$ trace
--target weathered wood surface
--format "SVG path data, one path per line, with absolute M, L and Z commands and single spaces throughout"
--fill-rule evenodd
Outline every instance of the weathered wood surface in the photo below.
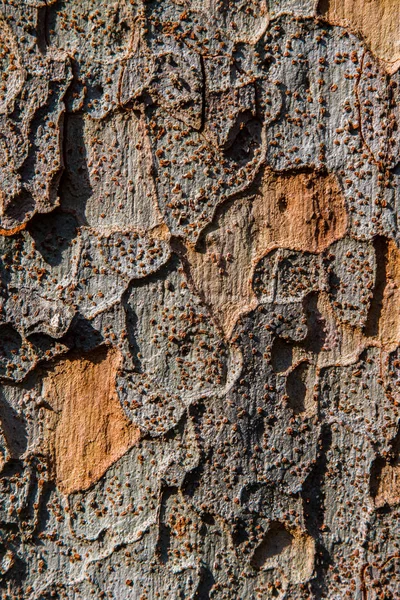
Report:
M 394 600 L 400 593 L 400 244 L 399 232 L 400 120 L 400 8 L 398 0 L 4 0 L 0 1 L 0 273 L 1 277 L 0 348 L 0 587 L 2 599 L 181 599 Z

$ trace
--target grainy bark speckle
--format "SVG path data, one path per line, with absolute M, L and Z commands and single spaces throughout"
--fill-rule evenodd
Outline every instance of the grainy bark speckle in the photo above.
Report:
M 399 0 L 0 0 L 0 597 L 4 600 L 82 600 L 107 598 L 115 600 L 321 600 L 396 600 L 400 587 L 400 262 L 399 213 L 400 83 Z

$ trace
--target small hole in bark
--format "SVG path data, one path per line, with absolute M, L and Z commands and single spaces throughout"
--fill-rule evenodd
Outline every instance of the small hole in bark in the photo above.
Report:
M 287 208 L 287 201 L 286 197 L 282 195 L 278 200 L 278 207 L 280 212 L 284 212 Z

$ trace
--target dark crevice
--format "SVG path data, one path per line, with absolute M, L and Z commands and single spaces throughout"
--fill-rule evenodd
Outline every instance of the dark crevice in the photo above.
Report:
M 234 521 L 232 522 L 231 527 L 231 531 L 232 541 L 234 545 L 238 547 L 249 540 L 249 533 L 246 526 L 246 520 L 242 517 L 236 517 Z
M 130 305 L 126 300 L 127 299 L 122 299 L 122 303 L 124 308 L 126 326 L 128 341 L 130 349 L 130 357 L 133 363 L 136 372 L 140 374 L 144 373 L 140 357 L 140 351 L 141 349 L 136 339 L 136 335 L 135 334 L 138 328 L 138 319 L 137 315 Z
M 311 292 L 304 298 L 303 303 L 304 310 L 307 323 L 307 335 L 305 339 L 301 344 L 305 349 L 311 351 L 316 354 L 319 354 L 324 346 L 326 340 L 325 321 L 318 307 L 318 298 L 319 296 L 317 292 Z
M 215 583 L 215 580 L 213 575 L 209 568 L 203 565 L 201 569 L 200 576 L 200 580 L 197 588 L 193 596 L 194 600 L 209 600 L 211 590 Z
M 78 313 L 73 318 L 66 334 L 60 340 L 60 342 L 69 348 L 78 352 L 91 352 L 95 350 L 104 343 L 104 339 L 102 333 L 94 328 L 91 322 Z M 53 339 L 49 338 L 49 343 L 51 343 Z M 41 342 L 45 341 L 41 337 Z
M 84 135 L 84 120 L 83 115 L 77 114 L 70 114 L 64 110 L 61 132 L 62 153 L 61 154 L 63 171 L 60 178 L 58 186 L 58 195 L 60 199 L 60 208 L 75 215 L 80 225 L 86 226 L 88 224 L 85 213 L 86 208 L 86 204 L 93 192 L 90 181 L 89 170 L 87 164 L 88 159 Z M 74 139 L 74 147 L 69 143 L 70 137 Z M 68 89 L 71 89 L 72 82 Z
M 301 494 L 303 506 L 305 524 L 307 530 L 316 542 L 317 558 L 315 569 L 315 578 L 311 584 L 316 598 L 324 598 L 325 579 L 325 575 L 331 562 L 331 558 L 328 551 L 323 544 L 321 536 L 321 528 L 324 523 L 325 506 L 324 497 L 324 482 L 328 464 L 327 454 L 332 445 L 332 432 L 329 425 L 325 424 L 321 427 L 319 451 L 315 464 L 313 468 L 307 477 L 303 485 Z
M 324 15 L 328 13 L 329 9 L 330 0 L 319 0 L 318 4 L 317 5 L 317 11 L 316 11 L 318 15 Z
M 76 239 L 78 226 L 74 216 L 55 208 L 52 212 L 45 214 L 35 215 L 28 224 L 26 229 L 35 241 L 35 246 L 38 251 L 45 262 L 53 267 L 61 264 L 64 252 L 68 250 L 73 240 Z
M 12 458 L 5 463 L 0 473 L 0 489 L 4 487 L 4 483 L 11 478 L 19 478 L 23 476 L 24 467 L 24 463 L 22 458 Z M 4 528 L 5 523 L 1 521 L 1 516 L 0 518 L 0 528 Z
M 381 456 L 377 456 L 374 460 L 371 467 L 370 474 L 370 482 L 369 486 L 370 490 L 370 495 L 374 500 L 378 494 L 382 471 L 386 463 L 385 459 Z
M 294 414 L 299 414 L 305 411 L 305 403 L 307 391 L 307 379 L 309 367 L 310 366 L 308 362 L 303 362 L 296 366 L 289 374 L 286 381 L 286 391 L 288 398 L 288 403 Z
M 379 331 L 379 324 L 382 312 L 384 293 L 387 281 L 387 263 L 388 243 L 387 239 L 381 236 L 377 236 L 373 242 L 376 258 L 376 273 L 372 297 L 365 327 L 365 335 L 369 337 L 374 337 L 378 335 Z
M 168 502 L 171 497 L 177 494 L 178 489 L 175 487 L 171 487 L 164 485 L 164 486 L 161 492 L 160 506 L 158 539 L 156 546 L 156 554 L 159 560 L 162 564 L 166 564 L 169 559 L 169 555 L 171 540 L 171 530 L 168 524 L 166 523 L 167 509 Z
M 293 353 L 294 345 L 280 337 L 276 337 L 273 342 L 271 353 L 271 364 L 273 369 L 275 373 L 283 373 L 289 369 L 292 364 L 293 360 Z
M 200 487 L 200 482 L 202 477 L 205 470 L 205 466 L 207 462 L 207 458 L 208 457 L 204 456 L 199 464 L 195 467 L 186 473 L 184 477 L 182 482 L 181 487 L 182 494 L 189 498 L 193 498 Z
M 49 10 L 50 10 L 46 0 L 45 0 L 44 15 L 44 37 L 46 46 L 48 47 L 50 46 L 49 31 Z
M 321 428 L 319 453 L 314 467 L 307 477 L 303 485 L 302 495 L 305 520 L 308 530 L 313 537 L 319 537 L 320 533 L 320 528 L 324 522 L 324 515 L 325 509 L 323 495 L 323 485 L 328 462 L 327 455 L 332 443 L 332 433 L 329 425 L 325 424 Z
M 49 29 L 49 7 L 46 1 L 45 5 L 39 8 L 37 14 L 37 37 L 36 41 L 39 51 L 43 54 L 45 54 L 50 44 L 48 33 Z

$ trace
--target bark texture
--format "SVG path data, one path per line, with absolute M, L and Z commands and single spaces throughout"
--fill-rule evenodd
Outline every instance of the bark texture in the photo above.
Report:
M 0 0 L 0 592 L 2 600 L 98 599 L 127 600 L 310 600 L 395 600 L 400 594 L 400 240 L 399 232 L 400 122 L 400 8 L 395 0 Z

